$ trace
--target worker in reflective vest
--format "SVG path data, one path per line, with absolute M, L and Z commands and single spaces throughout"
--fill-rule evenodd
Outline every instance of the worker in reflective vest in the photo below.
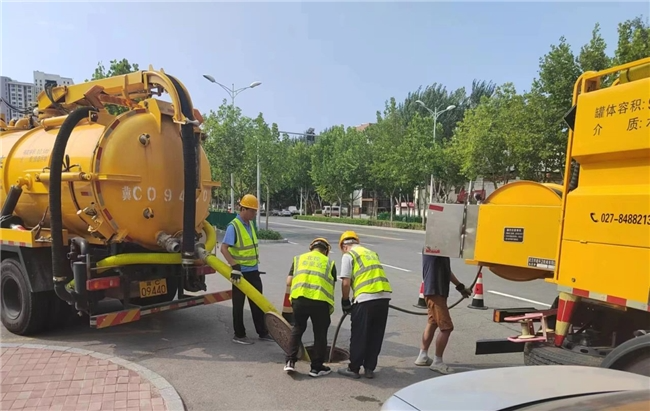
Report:
M 233 342 L 248 345 L 254 343 L 246 335 L 243 315 L 246 296 L 235 284 L 240 283 L 242 276 L 262 294 L 263 288 L 258 267 L 259 262 L 258 241 L 255 229 L 251 222 L 255 219 L 259 204 L 255 196 L 248 194 L 239 201 L 240 213 L 228 224 L 224 238 L 220 248 L 221 253 L 232 268 L 231 278 L 232 284 L 232 310 L 234 333 Z M 256 304 L 249 300 L 249 304 L 254 322 L 255 328 L 261 340 L 268 341 L 273 341 L 268 332 L 264 319 L 264 313 Z
M 292 331 L 290 346 L 290 351 L 286 357 L 284 371 L 294 372 L 302 336 L 307 328 L 307 320 L 311 319 L 314 336 L 314 351 L 310 354 L 311 362 L 310 376 L 317 377 L 329 374 L 332 370 L 324 365 L 327 355 L 327 334 L 331 321 L 330 317 L 334 310 L 334 289 L 336 278 L 336 269 L 334 261 L 328 257 L 331 247 L 328 241 L 324 238 L 315 238 L 308 247 L 310 251 L 295 257 L 287 279 L 287 284 L 290 288 L 290 300 L 293 308 L 294 324 Z
M 360 378 L 360 367 L 364 367 L 364 373 L 367 378 L 373 378 L 385 332 L 392 289 L 377 254 L 371 250 L 360 245 L 359 237 L 352 231 L 346 231 L 340 236 L 339 245 L 343 253 L 341 264 L 342 298 L 341 303 L 344 312 L 351 314 L 350 362 L 347 368 L 339 368 L 338 373 L 356 379 Z M 353 303 L 350 302 L 350 287 L 353 291 Z

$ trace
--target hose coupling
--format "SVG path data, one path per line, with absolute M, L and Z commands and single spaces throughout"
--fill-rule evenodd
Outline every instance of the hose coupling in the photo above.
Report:
M 163 248 L 170 253 L 178 253 L 181 248 L 181 244 L 179 239 L 172 236 L 161 231 L 157 234 L 156 239 L 158 245 Z

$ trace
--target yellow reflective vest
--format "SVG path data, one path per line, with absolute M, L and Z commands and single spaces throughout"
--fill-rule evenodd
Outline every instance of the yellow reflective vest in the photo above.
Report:
M 314 300 L 327 302 L 330 306 L 330 314 L 334 311 L 334 279 L 332 274 L 334 263 L 329 258 L 318 251 L 314 250 L 293 258 L 293 276 L 290 294 L 290 299 L 293 300 L 302 297 Z
M 384 292 L 392 292 L 392 289 L 381 264 L 378 255 L 373 251 L 359 245 L 355 245 L 348 253 L 352 256 L 353 262 L 351 285 L 353 289 L 353 297 L 355 300 L 358 295 L 363 293 L 370 294 Z
M 259 263 L 258 242 L 256 234 L 255 227 L 251 224 L 252 239 L 246 228 L 239 218 L 235 217 L 229 224 L 233 226 L 236 234 L 236 241 L 234 246 L 230 246 L 228 250 L 237 264 L 251 267 L 256 265 Z

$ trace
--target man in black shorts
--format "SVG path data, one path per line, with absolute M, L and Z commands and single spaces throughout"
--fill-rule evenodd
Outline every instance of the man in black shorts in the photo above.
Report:
M 466 298 L 471 297 L 471 290 L 466 289 L 465 285 L 458 280 L 451 270 L 449 257 L 427 255 L 422 253 L 423 268 L 424 296 L 428 311 L 428 321 L 422 337 L 420 353 L 415 361 L 415 365 L 422 366 L 430 366 L 431 370 L 446 374 L 451 374 L 454 370 L 442 361 L 443 354 L 454 326 L 452 322 L 447 304 L 450 281 L 454 284 L 459 292 Z M 435 356 L 433 360 L 427 355 L 437 327 L 439 331 L 435 346 Z

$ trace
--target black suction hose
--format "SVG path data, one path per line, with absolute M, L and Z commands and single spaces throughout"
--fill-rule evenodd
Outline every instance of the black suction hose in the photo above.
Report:
M 50 211 L 50 221 L 52 241 L 52 270 L 53 274 L 54 290 L 57 296 L 72 305 L 75 301 L 74 296 L 68 292 L 65 286 L 72 278 L 71 274 L 66 273 L 68 265 L 66 259 L 66 254 L 63 242 L 63 236 L 61 192 L 63 161 L 68 140 L 76 125 L 85 118 L 87 118 L 90 112 L 97 112 L 97 109 L 93 107 L 80 107 L 75 110 L 66 117 L 59 130 L 54 144 L 50 161 L 49 209 Z
M 334 351 L 340 330 L 344 320 L 347 317 L 348 313 L 344 312 L 337 326 L 333 340 L 330 349 L 329 358 L 328 362 L 332 361 Z M 399 307 L 393 305 L 389 305 L 389 307 L 398 311 L 403 312 L 408 314 L 424 316 L 424 315 L 428 315 L 428 311 L 415 311 L 409 310 Z M 476 283 L 481 272 L 482 266 L 480 266 L 474 280 L 468 289 L 472 289 Z M 447 308 L 451 309 L 458 305 L 462 301 L 466 298 L 462 296 L 459 300 Z
M 181 251 L 183 264 L 193 264 L 196 256 L 195 249 L 196 200 L 195 195 L 198 184 L 197 170 L 198 166 L 197 145 L 197 140 L 194 134 L 194 126 L 191 122 L 181 125 L 182 151 L 183 151 L 184 173 L 184 197 L 183 220 L 182 246 Z M 192 105 L 188 97 L 178 81 L 173 77 L 168 75 L 176 90 L 181 104 L 181 111 L 185 117 L 192 121 L 195 121 Z

